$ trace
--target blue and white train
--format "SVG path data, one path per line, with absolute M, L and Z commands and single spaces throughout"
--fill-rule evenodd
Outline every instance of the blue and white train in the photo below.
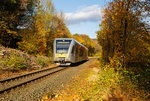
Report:
M 56 38 L 54 41 L 54 47 L 53 54 L 54 62 L 59 65 L 70 65 L 71 63 L 75 63 L 83 61 L 88 60 L 88 49 L 83 45 L 74 39 L 72 38 Z

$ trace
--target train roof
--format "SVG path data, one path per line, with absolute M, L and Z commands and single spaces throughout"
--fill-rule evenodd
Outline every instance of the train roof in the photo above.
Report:
M 88 48 L 87 47 L 80 43 L 76 40 L 73 38 L 55 38 L 55 40 L 73 40 L 79 44 L 80 45 L 86 48 L 87 50 Z

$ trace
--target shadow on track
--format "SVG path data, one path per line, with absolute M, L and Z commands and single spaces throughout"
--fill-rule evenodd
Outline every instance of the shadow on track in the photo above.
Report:
M 86 61 L 76 62 L 78 63 L 73 63 L 69 66 L 74 67 L 75 67 L 80 65 L 88 61 L 89 60 L 84 60 Z
M 59 65 L 59 67 L 75 67 L 80 65 L 88 61 L 89 60 L 84 60 L 86 61 L 83 61 L 75 63 L 71 63 L 71 65 Z

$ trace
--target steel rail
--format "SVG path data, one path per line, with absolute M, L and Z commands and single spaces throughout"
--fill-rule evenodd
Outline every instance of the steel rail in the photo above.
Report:
M 25 74 L 13 77 L 1 80 L 0 79 L 0 83 L 2 83 L 13 80 L 27 76 L 35 74 L 42 72 L 43 72 L 54 69 L 59 67 L 60 66 L 56 66 L 54 67 L 48 68 L 36 71 Z
M 67 68 L 66 67 L 52 72 L 50 73 L 48 73 L 44 75 L 34 78 L 30 80 L 27 80 L 23 82 L 10 86 L 6 88 L 0 90 L 0 93 L 2 93 L 6 91 L 9 91 L 10 90 L 18 87 L 26 84 L 31 82 L 45 77 L 58 72 L 63 70 Z

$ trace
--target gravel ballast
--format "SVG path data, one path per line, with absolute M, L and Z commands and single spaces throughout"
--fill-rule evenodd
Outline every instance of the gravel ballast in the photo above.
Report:
M 86 69 L 91 62 L 95 60 L 96 59 L 90 59 L 90 60 L 77 66 L 65 67 L 68 68 L 55 74 L 49 76 L 40 80 L 35 81 L 23 86 L 24 87 L 20 87 L 10 91 L 11 92 L 7 92 L 0 94 L 0 101 L 39 101 L 43 95 L 50 92 L 52 93 L 52 92 L 57 90 L 58 91 L 64 86 L 65 88 L 65 84 L 71 81 L 72 79 L 72 77 L 77 76 L 81 70 Z

